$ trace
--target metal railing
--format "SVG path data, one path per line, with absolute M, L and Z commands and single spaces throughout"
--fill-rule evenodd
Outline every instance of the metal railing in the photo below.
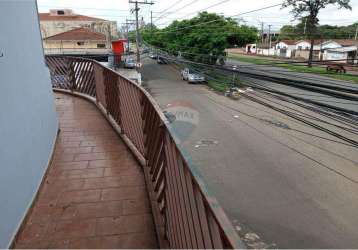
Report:
M 56 56 L 47 56 L 46 61 L 51 73 L 53 88 L 84 94 L 95 99 L 97 106 L 106 112 L 108 117 L 120 127 L 121 134 L 130 140 L 138 154 L 144 159 L 143 164 L 147 187 L 151 201 L 153 215 L 157 230 L 158 239 L 161 247 L 168 248 L 245 248 L 227 217 L 215 198 L 208 191 L 194 166 L 189 164 L 181 149 L 177 145 L 170 132 L 171 127 L 159 107 L 150 95 L 142 88 L 130 80 L 92 60 L 86 59 Z

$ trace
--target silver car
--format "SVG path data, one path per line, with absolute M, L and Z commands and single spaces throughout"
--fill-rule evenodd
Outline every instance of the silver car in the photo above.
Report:
M 188 81 L 188 83 L 198 83 L 205 82 L 205 77 L 195 72 L 194 72 L 188 68 L 186 68 L 181 71 L 182 79 Z

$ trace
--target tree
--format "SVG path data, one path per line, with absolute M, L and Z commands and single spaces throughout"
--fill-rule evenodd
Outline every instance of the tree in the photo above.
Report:
M 308 37 L 310 40 L 311 44 L 308 63 L 308 67 L 312 67 L 313 51 L 314 43 L 317 33 L 317 26 L 319 22 L 318 15 L 321 9 L 325 8 L 329 5 L 338 5 L 338 8 L 352 9 L 350 5 L 350 0 L 285 0 L 282 6 L 284 8 L 290 7 L 292 8 L 291 12 L 296 19 L 306 16 L 307 20 L 306 25 L 306 30 L 308 33 Z
M 358 25 L 358 22 L 353 23 L 352 25 L 343 26 L 321 25 L 317 27 L 317 33 L 320 37 L 318 38 L 327 39 L 354 39 L 357 25 Z M 280 31 L 279 39 L 284 40 L 284 39 L 295 40 L 305 39 L 306 38 L 304 30 L 305 19 L 303 17 L 302 20 L 299 24 L 295 25 L 286 25 L 281 28 Z
M 150 44 L 161 48 L 174 55 L 180 55 L 186 59 L 204 63 L 215 64 L 217 60 L 225 56 L 225 49 L 232 46 L 242 46 L 247 43 L 254 42 L 257 38 L 257 29 L 246 25 L 239 25 L 235 20 L 218 15 L 214 13 L 202 12 L 197 16 L 189 20 L 177 21 L 172 22 L 169 26 L 163 29 L 156 29 L 152 31 L 148 29 L 142 30 L 142 34 L 143 40 Z

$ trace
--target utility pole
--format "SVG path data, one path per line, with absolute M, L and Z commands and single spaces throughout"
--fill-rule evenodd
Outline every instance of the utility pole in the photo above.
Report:
M 152 11 L 150 12 L 151 16 L 150 19 L 151 17 L 151 32 L 153 32 L 153 12 Z
M 261 22 L 261 44 L 265 43 L 264 42 L 264 22 Z
M 306 34 L 307 22 L 307 17 L 305 18 L 304 31 L 304 36 Z
M 269 41 L 269 50 L 271 47 L 271 26 L 273 25 L 269 25 L 268 37 Z
M 127 49 L 126 49 L 129 54 L 130 47 L 129 44 L 129 26 L 135 24 L 135 20 L 126 19 L 126 22 L 124 23 L 126 28 L 126 33 L 127 45 Z
M 357 27 L 356 28 L 355 39 L 356 41 L 358 37 L 358 24 L 356 25 Z
M 139 19 L 138 15 L 140 8 L 137 6 L 140 4 L 147 4 L 151 5 L 155 4 L 152 2 L 142 1 L 143 2 L 137 1 L 129 0 L 129 3 L 134 3 L 135 5 L 135 10 L 134 8 L 136 19 L 136 38 L 137 56 L 137 64 L 141 63 L 140 62 L 140 41 L 139 22 L 138 18 Z
M 111 30 L 110 23 L 107 23 L 106 28 L 107 33 L 106 31 L 107 48 L 108 50 L 111 49 L 111 41 L 112 39 L 111 34 Z

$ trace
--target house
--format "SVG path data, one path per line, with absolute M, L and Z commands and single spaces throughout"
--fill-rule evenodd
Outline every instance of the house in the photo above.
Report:
M 297 41 L 295 45 L 295 51 L 292 55 L 292 57 L 299 59 L 306 60 L 308 60 L 311 46 L 311 41 L 307 40 L 299 40 L 301 41 Z M 320 48 L 319 45 L 323 42 L 319 40 L 315 40 L 314 42 L 313 53 L 313 59 L 318 61 L 321 56 L 320 52 Z
M 319 57 L 323 60 L 338 60 L 338 61 L 342 60 L 342 62 L 356 62 L 357 58 L 357 52 L 358 42 L 357 40 L 347 39 L 333 39 L 322 42 L 321 44 L 315 45 L 315 49 L 320 51 L 321 57 Z
M 71 30 L 80 27 L 89 29 L 95 32 L 99 32 L 114 38 L 117 38 L 117 23 L 114 21 L 110 21 L 103 19 L 89 16 L 81 15 L 75 13 L 70 9 L 51 9 L 49 13 L 39 13 L 40 25 L 41 33 L 43 38 L 51 36 Z
M 110 48 L 106 40 L 106 36 L 102 33 L 94 32 L 85 28 L 77 28 L 72 30 L 60 33 L 43 39 L 43 42 L 45 54 L 60 54 L 65 52 L 67 53 L 77 53 L 100 52 L 104 53 L 108 49 Z
M 325 50 L 323 56 L 324 60 L 333 60 L 339 62 L 345 62 L 357 64 L 358 59 L 357 46 L 348 46 L 346 47 L 334 48 Z
M 355 40 L 345 39 L 332 39 L 328 40 L 315 40 L 313 48 L 313 60 L 350 60 L 348 59 L 354 60 L 356 53 L 355 53 L 358 42 Z M 302 59 L 307 61 L 309 57 L 309 52 L 311 44 L 309 40 L 302 40 L 297 42 L 294 54 L 294 58 Z
M 294 40 L 283 40 L 278 42 L 277 42 L 274 47 L 276 56 L 287 58 L 291 58 L 296 48 L 296 41 Z
M 249 54 L 255 54 L 256 52 L 257 44 L 247 44 L 245 48 L 245 52 Z
M 298 50 L 309 50 L 311 45 L 311 42 L 306 40 L 301 40 L 295 43 L 295 49 Z
M 275 48 L 276 50 L 283 49 L 288 49 L 292 50 L 296 49 L 296 41 L 294 40 L 282 40 L 280 41 L 275 44 Z

